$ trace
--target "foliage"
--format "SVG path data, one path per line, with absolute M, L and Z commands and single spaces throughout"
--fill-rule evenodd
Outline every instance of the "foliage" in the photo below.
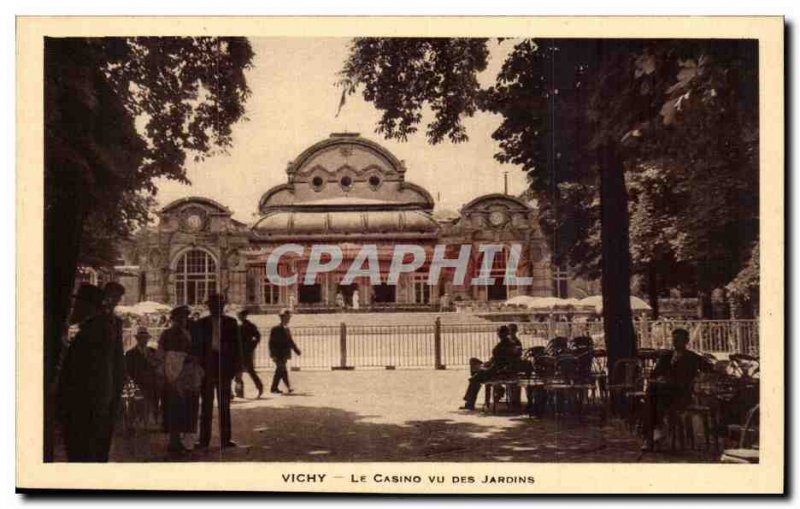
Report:
M 159 177 L 187 182 L 185 167 L 187 157 L 199 159 L 231 145 L 231 125 L 243 117 L 245 100 L 249 94 L 244 75 L 253 55 L 248 42 L 240 38 L 196 37 L 178 38 L 140 37 L 136 38 L 48 39 L 47 49 L 50 53 L 47 92 L 47 198 L 55 201 L 60 193 L 68 193 L 63 198 L 80 200 L 85 220 L 80 243 L 81 263 L 106 265 L 116 259 L 115 242 L 127 236 L 138 226 L 146 224 L 156 189 L 153 181 Z M 80 189 L 81 196 L 71 197 L 72 189 Z
M 128 112 L 135 118 L 144 119 L 142 136 L 147 145 L 142 167 L 137 172 L 142 186 L 149 191 L 156 191 L 151 180 L 156 177 L 165 177 L 187 183 L 184 165 L 188 154 L 198 161 L 217 151 L 224 150 L 231 145 L 231 126 L 244 116 L 244 104 L 250 93 L 244 73 L 251 64 L 253 53 L 248 41 L 244 38 L 218 37 L 136 37 L 138 38 L 102 40 L 107 59 L 102 68 Z
M 516 45 L 502 67 L 495 86 L 488 91 L 487 107 L 503 116 L 503 122 L 494 135 L 502 149 L 499 160 L 519 165 L 527 172 L 540 206 L 540 220 L 558 262 L 567 262 L 584 276 L 597 277 L 600 269 L 599 200 L 593 149 L 616 139 L 624 149 L 631 218 L 631 251 L 634 271 L 645 272 L 654 263 L 665 285 L 679 285 L 708 290 L 728 283 L 745 261 L 757 237 L 758 138 L 757 119 L 757 60 L 753 41 L 621 41 L 525 40 Z
M 647 49 L 639 60 L 648 62 L 646 68 L 639 68 L 643 78 L 649 72 L 673 77 L 666 81 L 658 117 L 640 130 L 641 143 L 634 146 L 632 152 L 638 163 L 628 173 L 628 181 L 639 199 L 632 199 L 632 249 L 635 263 L 640 269 L 645 263 L 656 262 L 660 267 L 659 274 L 672 286 L 694 286 L 693 290 L 707 293 L 728 283 L 742 269 L 758 239 L 758 125 L 756 44 L 751 41 L 697 41 L 683 43 L 677 48 L 661 43 Z
M 427 127 L 426 136 L 433 145 L 447 138 L 455 143 L 466 141 L 467 137 L 461 118 L 472 116 L 478 109 L 480 86 L 476 75 L 487 67 L 488 53 L 485 39 L 403 38 L 358 38 L 353 41 L 350 55 L 344 66 L 339 85 L 343 88 L 342 105 L 347 95 L 355 94 L 359 86 L 363 86 L 362 97 L 384 112 L 375 131 L 389 138 L 406 140 L 409 135 L 415 133 L 422 118 L 423 106 L 430 109 L 434 117 Z
M 760 265 L 759 258 L 759 245 L 755 244 L 750 257 L 744 267 L 739 273 L 725 288 L 739 299 L 746 300 L 750 300 L 757 297 L 757 293 L 759 286 Z

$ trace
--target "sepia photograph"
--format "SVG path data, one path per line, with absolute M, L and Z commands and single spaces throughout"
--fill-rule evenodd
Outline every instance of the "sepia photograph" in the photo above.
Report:
M 136 18 L 86 22 L 91 31 L 52 19 L 22 18 L 19 49 L 37 57 L 36 87 L 26 91 L 39 117 L 33 128 L 35 191 L 18 194 L 18 209 L 31 210 L 37 253 L 17 247 L 36 269 L 22 284 L 40 297 L 22 310 L 37 327 L 17 343 L 31 371 L 17 371 L 18 390 L 35 395 L 18 419 L 30 446 L 23 452 L 42 477 L 28 487 L 153 489 L 149 480 L 49 479 L 43 474 L 99 463 L 110 477 L 138 464 L 171 469 L 161 489 L 468 493 L 557 491 L 570 467 L 606 474 L 612 465 L 641 475 L 653 464 L 682 465 L 683 471 L 725 477 L 731 491 L 783 490 L 783 371 L 783 251 L 782 94 L 782 18 L 709 19 L 703 30 L 661 21 L 650 37 L 597 26 L 598 18 L 526 31 L 476 18 L 473 35 L 460 24 L 402 34 L 353 19 L 326 29 L 299 31 L 303 21 L 238 27 L 234 18 L 175 34 Z M 239 464 L 270 475 L 266 484 L 225 483 Z M 569 490 L 638 492 L 632 477 L 615 488 L 597 481 Z M 180 486 L 196 466 L 215 481 Z M 755 474 L 772 469 L 775 485 Z

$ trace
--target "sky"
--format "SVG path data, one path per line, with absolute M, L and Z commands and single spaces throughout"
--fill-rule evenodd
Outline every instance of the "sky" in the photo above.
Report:
M 493 157 L 499 147 L 490 136 L 500 123 L 500 116 L 481 112 L 465 122 L 470 141 L 459 144 L 444 142 L 434 146 L 427 143 L 424 125 L 405 142 L 385 140 L 374 132 L 381 113 L 358 94 L 350 96 L 340 114 L 336 115 L 342 91 L 336 87 L 337 74 L 346 58 L 350 38 L 251 38 L 250 42 L 255 53 L 252 67 L 246 75 L 252 94 L 245 105 L 247 120 L 234 124 L 232 145 L 227 154 L 221 154 L 196 163 L 188 162 L 187 175 L 193 184 L 187 185 L 165 180 L 156 181 L 159 190 L 156 198 L 160 207 L 180 198 L 195 195 L 213 199 L 230 208 L 236 220 L 250 222 L 256 219 L 259 197 L 273 186 L 287 182 L 286 165 L 305 149 L 335 132 L 356 132 L 383 145 L 407 165 L 406 179 L 426 188 L 437 201 L 434 209 L 455 211 L 482 193 L 503 192 L 504 172 L 508 172 L 509 194 L 519 194 L 527 187 L 524 172 L 517 166 L 498 163 Z M 478 77 L 483 85 L 492 84 L 511 44 L 507 41 L 501 45 L 492 42 L 489 68 Z

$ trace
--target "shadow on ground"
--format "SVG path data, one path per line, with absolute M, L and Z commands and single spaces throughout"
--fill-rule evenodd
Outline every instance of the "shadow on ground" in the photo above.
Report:
M 640 453 L 640 442 L 619 424 L 579 423 L 571 419 L 557 420 L 553 417 L 535 421 L 525 416 L 506 416 L 506 426 L 500 427 L 493 424 L 497 416 L 486 416 L 487 425 L 480 423 L 438 418 L 408 421 L 401 424 L 370 423 L 372 416 L 336 408 L 295 406 L 281 407 L 260 406 L 234 409 L 234 439 L 240 444 L 239 448 L 222 450 L 216 445 L 203 452 L 196 451 L 177 456 L 165 453 L 166 436 L 160 433 L 142 432 L 132 437 L 117 437 L 112 454 L 112 461 L 247 461 L 270 462 L 425 462 L 581 462 L 714 462 L 714 456 L 700 451 L 685 451 L 674 453 Z M 454 411 L 453 415 L 456 420 L 463 413 Z

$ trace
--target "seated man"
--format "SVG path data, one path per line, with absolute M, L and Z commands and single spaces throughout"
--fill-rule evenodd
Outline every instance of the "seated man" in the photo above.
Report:
M 661 429 L 664 417 L 671 412 L 679 411 L 691 404 L 692 398 L 693 381 L 698 371 L 710 371 L 714 368 L 709 361 L 700 355 L 687 349 L 689 341 L 689 332 L 679 328 L 672 331 L 672 340 L 674 349 L 671 354 L 660 356 L 651 374 L 645 404 L 644 429 L 645 442 L 642 447 L 643 450 L 651 450 L 655 442 L 661 440 L 665 435 Z
M 522 351 L 511 339 L 509 327 L 504 325 L 499 327 L 497 333 L 499 341 L 493 349 L 490 361 L 483 366 L 470 377 L 468 388 L 464 397 L 465 403 L 461 409 L 473 410 L 481 384 L 491 379 L 500 373 L 507 371 L 513 371 L 513 367 L 517 364 Z

